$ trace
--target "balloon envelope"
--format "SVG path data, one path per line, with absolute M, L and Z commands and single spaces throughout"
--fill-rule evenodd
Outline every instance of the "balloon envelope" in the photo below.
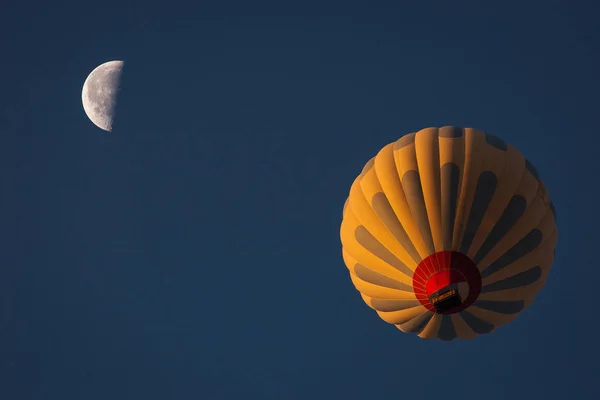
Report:
M 409 134 L 386 146 L 367 164 L 352 185 L 344 209 L 340 233 L 343 257 L 353 283 L 367 305 L 376 311 L 381 318 L 404 332 L 417 334 L 420 338 L 450 340 L 457 338 L 471 339 L 509 322 L 530 305 L 544 285 L 553 262 L 557 235 L 554 209 L 545 186 L 532 164 L 524 158 L 518 150 L 497 137 L 469 128 L 442 127 L 425 129 Z

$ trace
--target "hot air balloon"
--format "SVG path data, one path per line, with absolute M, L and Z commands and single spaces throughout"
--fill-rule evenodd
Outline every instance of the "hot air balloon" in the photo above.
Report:
M 376 311 L 380 318 L 404 332 L 417 334 L 420 338 L 441 340 L 468 339 L 493 332 L 497 327 L 509 323 L 531 304 L 544 285 L 553 262 L 557 233 L 555 209 L 535 167 L 514 147 L 506 144 L 499 138 L 471 128 L 442 127 L 425 129 L 404 136 L 394 143 L 389 144 L 367 163 L 352 185 L 344 209 L 340 232 L 343 258 L 353 283 L 367 305 Z

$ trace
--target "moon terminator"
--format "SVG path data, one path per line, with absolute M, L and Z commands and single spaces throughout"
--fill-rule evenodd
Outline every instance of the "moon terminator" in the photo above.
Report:
M 124 62 L 116 60 L 104 63 L 94 69 L 85 80 L 82 91 L 82 101 L 84 110 L 89 119 L 97 126 L 106 131 L 112 132 L 116 112 L 117 96 L 119 89 Z

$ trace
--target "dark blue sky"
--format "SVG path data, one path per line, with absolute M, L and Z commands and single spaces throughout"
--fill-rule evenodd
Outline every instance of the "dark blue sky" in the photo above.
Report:
M 155 1 L 128 3 L 50 2 L 36 0 L 3 6 L 0 15 L 0 184 L 0 398 L 9 400 L 320 399 L 464 398 L 503 399 L 597 399 L 598 323 L 597 201 L 600 34 L 597 23 L 598 7 L 593 1 L 411 1 L 349 2 L 215 1 L 210 5 Z M 404 134 L 426 127 L 444 125 L 474 127 L 499 136 L 519 148 L 541 173 L 557 210 L 559 233 L 557 257 L 547 285 L 530 308 L 515 321 L 473 341 L 424 341 L 386 324 L 362 302 L 342 261 L 339 231 L 343 205 L 354 177 L 380 148 Z M 98 130 L 85 116 L 81 103 L 81 87 L 90 70 L 113 58 L 127 61 L 114 133 Z

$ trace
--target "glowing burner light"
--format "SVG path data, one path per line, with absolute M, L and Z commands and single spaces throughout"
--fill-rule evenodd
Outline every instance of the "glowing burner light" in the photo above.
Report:
M 431 311 L 440 314 L 452 314 L 462 311 L 474 302 L 479 296 L 482 283 L 478 268 L 469 257 L 459 252 L 451 251 L 441 251 L 433 254 L 421 261 L 413 276 L 413 286 L 416 297 L 423 305 Z

